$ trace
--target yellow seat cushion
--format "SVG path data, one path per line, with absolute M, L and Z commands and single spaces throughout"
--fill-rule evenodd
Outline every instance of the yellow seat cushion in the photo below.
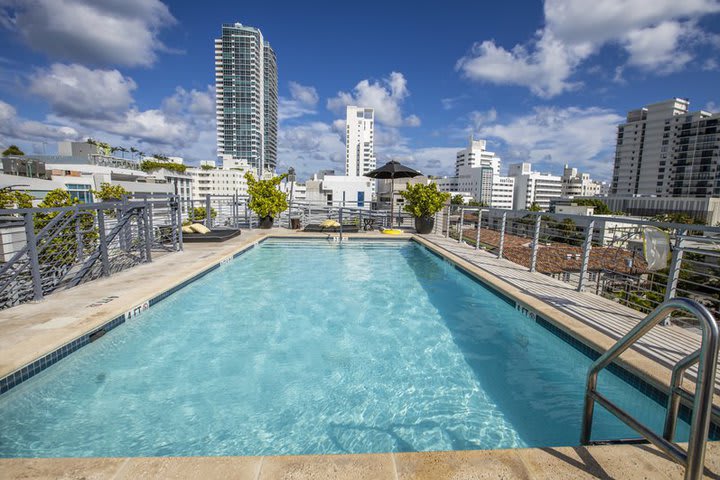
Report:
M 182 226 L 182 232 L 185 233 L 189 234 L 194 232 L 190 225 L 184 225 L 186 226 Z
M 327 219 L 320 223 L 320 227 L 325 228 L 340 227 L 340 223 L 336 221 L 331 219 Z
M 383 234 L 392 235 L 399 235 L 403 233 L 402 230 L 396 229 L 385 229 L 381 231 Z
M 212 231 L 205 226 L 201 224 L 197 223 L 190 225 L 190 227 L 194 233 L 206 234 Z

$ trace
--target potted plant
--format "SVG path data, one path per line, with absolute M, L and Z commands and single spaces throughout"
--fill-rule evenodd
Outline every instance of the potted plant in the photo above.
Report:
M 436 183 L 432 183 L 427 185 L 421 184 L 408 184 L 406 190 L 399 192 L 405 201 L 404 210 L 415 217 L 415 226 L 417 233 L 424 234 L 430 233 L 434 226 L 434 215 L 443 208 L 445 204 L 450 198 L 450 194 L 438 191 Z
M 275 217 L 288 208 L 288 204 L 285 195 L 277 188 L 287 174 L 285 174 L 266 180 L 257 180 L 250 172 L 246 172 L 245 177 L 248 184 L 248 192 L 250 199 L 248 207 L 260 217 L 259 228 L 268 229 L 272 227 Z

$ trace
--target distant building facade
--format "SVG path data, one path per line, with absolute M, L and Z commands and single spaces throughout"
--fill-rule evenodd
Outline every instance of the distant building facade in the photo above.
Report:
M 374 152 L 374 110 L 371 108 L 352 106 L 346 106 L 346 160 L 345 171 L 347 176 L 353 177 L 362 176 L 376 168 L 376 160 Z
M 626 122 L 618 126 L 615 158 L 611 191 L 611 196 L 707 197 L 720 195 L 720 114 L 701 111 L 689 112 L 689 99 L 674 98 L 628 112 Z
M 277 162 L 278 94 L 277 58 L 274 51 L 259 29 L 238 23 L 222 25 L 221 38 L 215 39 L 215 74 L 217 135 L 218 155 L 224 159 L 234 159 L 246 161 L 260 176 L 266 170 L 275 171 Z
M 553 199 L 558 198 L 562 196 L 562 177 L 546 173 L 533 172 L 532 167 L 530 163 L 520 163 L 510 165 L 508 176 L 514 179 L 514 195 L 513 210 L 527 210 L 535 203 L 539 205 L 543 210 L 548 210 Z

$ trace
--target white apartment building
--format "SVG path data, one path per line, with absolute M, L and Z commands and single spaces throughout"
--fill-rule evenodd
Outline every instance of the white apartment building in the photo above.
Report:
M 494 175 L 499 175 L 500 163 L 500 158 L 496 156 L 494 152 L 490 152 L 486 150 L 487 143 L 486 140 L 475 140 L 471 135 L 468 147 L 457 152 L 456 159 L 455 176 L 460 176 L 461 170 L 465 167 L 469 168 L 484 167 L 492 167 Z
M 571 168 L 566 164 L 563 171 L 561 195 L 565 198 L 573 198 L 578 196 L 589 197 L 600 196 L 602 191 L 602 184 L 591 179 L 589 174 L 585 173 L 579 174 L 577 168 Z
M 690 112 L 688 99 L 674 98 L 628 112 L 626 123 L 618 126 L 615 158 L 611 191 L 611 196 L 703 197 L 720 196 L 720 114 L 702 111 Z
M 376 159 L 374 153 L 374 109 L 368 108 L 353 106 L 346 106 L 346 159 L 345 172 L 346 176 L 354 177 L 361 176 L 375 169 L 376 167 Z
M 468 147 L 457 152 L 455 169 L 456 175 L 435 180 L 440 191 L 456 194 L 469 195 L 477 201 L 494 208 L 511 209 L 513 204 L 513 193 L 514 179 L 500 176 L 501 159 L 493 152 L 486 151 L 486 140 L 475 140 L 470 136 Z
M 308 180 L 305 184 L 306 190 L 305 194 L 307 202 L 320 205 L 356 207 L 370 210 L 372 202 L 372 195 L 375 183 L 372 179 L 361 176 L 334 175 L 334 171 L 324 171 L 314 174 L 312 181 Z
M 277 61 L 275 53 L 259 29 L 238 23 L 223 24 L 221 38 L 215 39 L 215 76 L 217 133 L 218 155 L 224 159 L 235 159 L 247 162 L 261 176 L 266 169 L 274 172 L 277 162 L 278 95 Z
M 187 173 L 192 177 L 192 199 L 196 201 L 204 200 L 207 195 L 215 196 L 222 195 L 230 196 L 236 194 L 240 196 L 247 196 L 247 182 L 243 176 L 249 171 L 254 171 L 254 167 L 246 162 L 235 159 L 230 159 L 223 162 L 219 168 L 214 161 L 202 161 L 200 167 L 188 168 Z
M 512 210 L 514 205 L 514 191 L 515 179 L 511 177 L 502 177 L 498 176 L 493 179 L 492 195 L 490 205 L 493 208 Z
M 519 163 L 510 165 L 508 176 L 514 178 L 514 196 L 513 209 L 518 210 L 528 210 L 535 202 L 544 210 L 549 209 L 551 199 L 560 198 L 562 194 L 562 178 L 559 176 L 545 173 L 533 172 L 532 167 L 530 163 Z

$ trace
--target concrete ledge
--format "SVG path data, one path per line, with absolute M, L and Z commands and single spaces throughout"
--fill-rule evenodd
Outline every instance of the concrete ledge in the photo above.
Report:
M 650 446 L 618 446 L 570 447 L 531 449 L 339 455 L 278 456 L 256 457 L 200 457 L 0 459 L 0 479 L 156 479 L 202 479 L 226 478 L 249 480 L 291 479 L 296 480 L 342 479 L 393 480 L 458 480 L 469 479 L 542 480 L 577 479 L 676 480 L 683 479 L 684 469 L 666 458 L 660 451 Z M 707 448 L 705 479 L 720 479 L 720 443 L 710 443 Z

